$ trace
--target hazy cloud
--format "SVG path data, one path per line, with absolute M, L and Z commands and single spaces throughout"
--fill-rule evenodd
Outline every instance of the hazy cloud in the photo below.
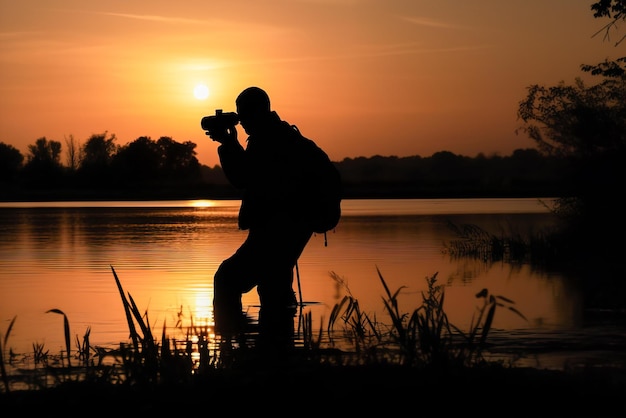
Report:
M 106 15 L 125 18 L 138 20 L 151 21 L 160 23 L 179 24 L 202 24 L 207 22 L 202 20 L 185 18 L 175 17 L 169 17 L 154 15 L 149 15 L 127 14 L 123 13 L 101 12 L 101 14 Z
M 396 16 L 400 19 L 416 25 L 435 28 L 452 29 L 462 29 L 462 26 L 456 25 L 441 21 L 429 18 L 420 17 L 402 16 Z

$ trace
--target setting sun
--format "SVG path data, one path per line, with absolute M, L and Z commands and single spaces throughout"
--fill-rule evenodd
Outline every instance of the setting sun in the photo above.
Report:
M 207 86 L 203 84 L 197 84 L 194 88 L 193 93 L 195 98 L 199 100 L 203 100 L 207 98 L 209 95 L 209 90 Z

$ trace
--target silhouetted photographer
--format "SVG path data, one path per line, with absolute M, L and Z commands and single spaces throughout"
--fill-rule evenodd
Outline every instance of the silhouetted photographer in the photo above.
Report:
M 296 127 L 282 120 L 276 112 L 271 110 L 269 95 L 259 87 L 250 87 L 241 92 L 236 101 L 237 113 L 216 111 L 215 115 L 203 118 L 200 125 L 213 140 L 219 142 L 218 153 L 222 168 L 229 181 L 243 193 L 238 220 L 239 228 L 248 231 L 247 238 L 234 254 L 222 262 L 214 276 L 214 316 L 216 332 L 224 337 L 232 337 L 244 332 L 245 318 L 242 312 L 242 294 L 249 292 L 256 286 L 260 301 L 258 345 L 273 349 L 293 346 L 294 320 L 298 304 L 293 288 L 294 271 L 297 261 L 313 234 L 325 232 L 335 227 L 340 217 L 341 183 L 338 172 L 326 154 L 312 141 L 302 136 Z M 248 135 L 245 148 L 238 142 L 236 126 L 239 122 Z

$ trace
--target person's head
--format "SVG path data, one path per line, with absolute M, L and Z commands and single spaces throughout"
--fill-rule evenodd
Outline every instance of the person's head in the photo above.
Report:
M 263 89 L 256 87 L 249 87 L 242 91 L 237 98 L 236 101 L 237 114 L 239 115 L 240 122 L 242 126 L 248 134 L 253 134 L 267 119 L 271 112 L 270 100 L 268 95 Z

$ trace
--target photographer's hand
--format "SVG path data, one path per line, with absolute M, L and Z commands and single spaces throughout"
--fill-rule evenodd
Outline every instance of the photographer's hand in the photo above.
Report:
M 218 131 L 211 131 L 205 132 L 212 140 L 220 143 L 221 144 L 231 144 L 238 143 L 237 136 L 237 131 L 236 127 L 232 127 L 222 131 L 216 132 Z

